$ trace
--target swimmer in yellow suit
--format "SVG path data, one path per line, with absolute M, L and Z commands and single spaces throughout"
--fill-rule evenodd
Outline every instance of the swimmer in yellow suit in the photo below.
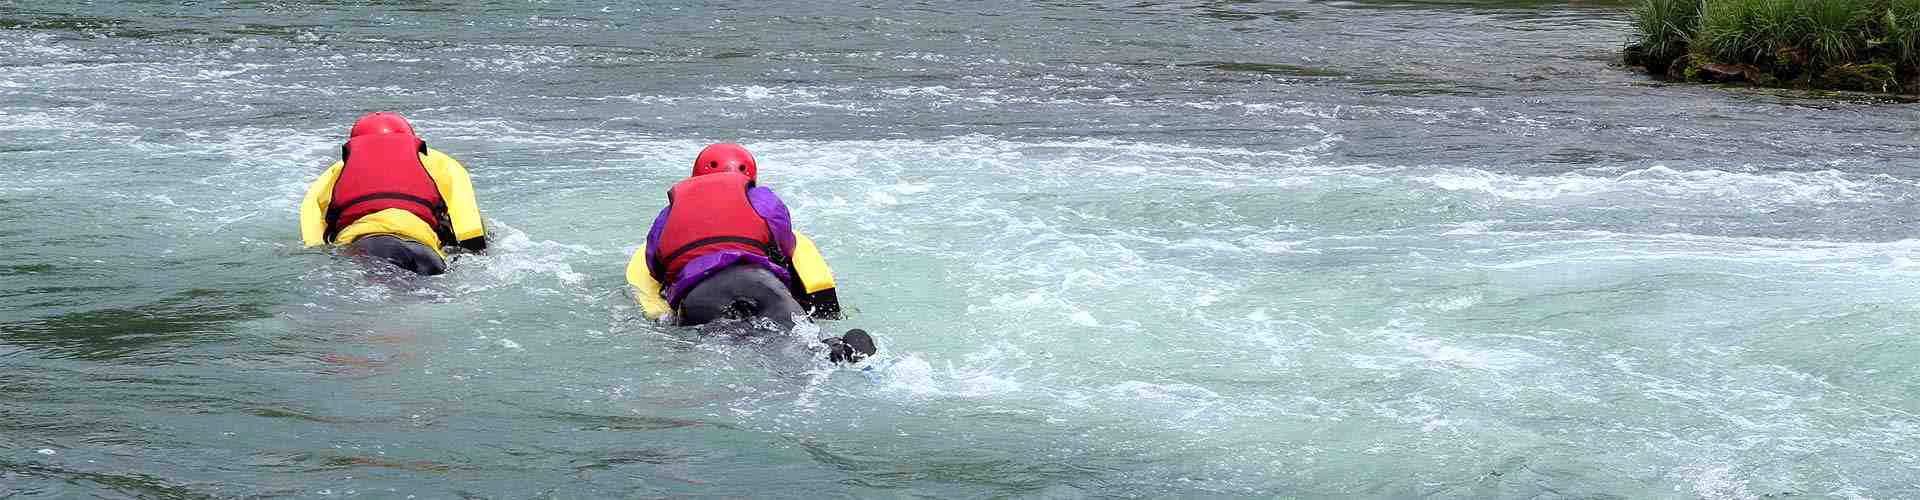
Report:
M 356 120 L 341 151 L 343 157 L 313 182 L 300 206 L 301 233 L 305 246 L 335 245 L 350 248 L 352 253 L 369 255 L 424 276 L 445 273 L 448 246 L 479 253 L 485 250 L 487 243 L 469 174 L 460 163 L 444 153 L 427 147 L 404 118 L 391 112 L 375 112 Z

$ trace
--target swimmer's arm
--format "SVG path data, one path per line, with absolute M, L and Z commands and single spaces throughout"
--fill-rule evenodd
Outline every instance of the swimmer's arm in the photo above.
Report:
M 792 256 L 797 243 L 793 234 L 790 212 L 781 199 L 769 189 L 764 187 L 754 187 L 748 191 L 748 197 L 754 209 L 767 223 L 768 227 L 783 255 Z
M 668 218 L 672 207 L 671 204 L 662 208 L 652 225 L 646 239 L 646 257 L 649 271 L 658 282 L 665 283 L 665 264 L 658 261 L 659 253 L 659 239 Z
M 429 149 L 427 164 L 437 166 L 434 176 L 447 206 L 450 225 L 458 246 L 474 252 L 483 252 L 487 246 L 487 240 L 470 175 L 466 168 L 450 156 L 437 150 Z
M 326 245 L 325 235 L 327 230 L 325 213 L 329 204 L 333 187 L 343 165 L 341 162 L 335 162 L 320 176 L 311 183 L 307 192 L 300 205 L 300 223 L 303 244 L 308 247 Z

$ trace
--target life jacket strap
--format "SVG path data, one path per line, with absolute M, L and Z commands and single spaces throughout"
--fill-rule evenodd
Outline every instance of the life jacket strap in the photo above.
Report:
M 399 200 L 416 204 L 426 208 L 435 216 L 436 222 L 433 226 L 436 235 L 442 239 L 443 244 L 452 242 L 451 229 L 445 204 L 436 204 L 424 198 L 411 194 L 396 192 L 377 192 L 360 196 L 342 203 L 332 203 L 325 216 L 327 228 L 325 235 L 326 241 L 332 241 L 342 228 L 338 223 L 340 218 L 346 210 L 358 204 L 370 201 L 388 199 Z
M 740 236 L 719 236 L 696 240 L 670 252 L 660 258 L 659 266 L 655 266 L 656 273 L 663 274 L 667 273 L 665 267 L 686 253 L 703 247 L 727 243 L 735 243 L 748 245 L 761 250 L 769 260 L 784 268 L 791 267 L 783 253 L 773 243 Z M 668 280 L 660 279 L 665 276 L 655 276 L 664 285 L 672 285 Z

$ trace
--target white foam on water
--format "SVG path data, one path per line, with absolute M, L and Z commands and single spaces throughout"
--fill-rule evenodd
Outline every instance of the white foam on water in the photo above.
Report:
M 1461 264 L 1469 267 L 1500 270 L 1519 270 L 1539 268 L 1561 268 L 1582 263 L 1603 263 L 1626 264 L 1657 262 L 1691 262 L 1723 265 L 1719 272 L 1761 280 L 1781 279 L 1762 270 L 1798 269 L 1803 272 L 1833 274 L 1838 278 L 1864 273 L 1884 275 L 1910 275 L 1920 271 L 1901 264 L 1901 259 L 1920 253 L 1920 240 L 1904 240 L 1888 242 L 1841 242 L 1750 237 L 1721 237 L 1679 233 L 1645 234 L 1569 230 L 1565 231 L 1502 231 L 1478 233 L 1483 235 L 1521 237 L 1529 242 L 1508 247 L 1528 249 L 1525 257 L 1502 262 L 1469 262 Z
M 1480 305 L 1484 300 L 1481 294 L 1477 294 L 1462 295 L 1428 300 L 1424 305 L 1431 309 L 1439 311 L 1455 311 L 1467 309 Z
M 1119 399 L 1187 403 L 1196 401 L 1217 399 L 1221 396 L 1214 392 L 1198 386 L 1183 383 L 1163 384 L 1129 380 L 1108 386 L 1103 390 Z
M 55 35 L 48 33 L 14 30 L 0 31 L 0 55 L 8 59 L 55 58 L 77 57 L 83 54 L 81 50 L 68 46 L 60 41 Z
M 651 94 L 635 93 L 630 94 L 599 96 L 584 96 L 576 95 L 550 96 L 555 99 L 572 100 L 599 101 L 618 100 L 647 105 L 670 105 L 696 98 L 691 96 L 667 96 Z
M 1102 325 L 1092 314 L 1085 311 L 1076 311 L 1070 316 L 1070 320 L 1075 324 L 1086 327 L 1097 327 Z
M 587 280 L 587 276 L 573 268 L 569 261 L 588 256 L 602 255 L 602 252 L 583 246 L 544 240 L 535 241 L 524 232 L 498 221 L 489 221 L 489 252 L 485 255 L 462 256 L 464 268 L 479 268 L 482 273 L 491 277 L 492 284 L 482 285 L 482 289 L 524 283 L 529 276 L 542 276 L 557 280 L 558 284 L 578 293 L 585 292 L 580 288 Z M 534 289 L 535 294 L 555 292 L 551 289 Z
M 902 182 L 894 185 L 893 190 L 897 193 L 903 195 L 908 195 L 925 193 L 932 189 L 930 185 L 926 183 L 912 183 Z
M 878 108 L 861 105 L 855 100 L 836 102 L 828 99 L 838 99 L 846 95 L 851 89 L 846 87 L 810 87 L 744 85 L 709 87 L 715 96 L 711 99 L 722 102 L 750 102 L 763 104 L 767 102 L 776 102 L 788 107 L 823 108 L 860 112 L 878 112 Z
M 1692 494 L 1700 498 L 1711 500 L 1759 500 L 1761 496 L 1749 491 L 1746 480 L 1740 478 L 1731 465 L 1711 465 L 1689 466 L 1676 469 L 1673 474 L 1676 479 L 1688 482 Z
M 533 70 L 545 70 L 556 67 L 563 67 L 574 63 L 578 58 L 577 50 L 571 47 L 557 46 L 535 46 L 491 44 L 475 46 L 462 46 L 451 50 L 449 57 L 463 62 L 467 69 L 479 72 L 507 74 L 521 74 Z
M 1024 399 L 1042 396 L 1048 389 L 1030 386 L 1020 375 L 1035 366 L 1032 355 L 1022 347 L 1010 342 L 1000 341 L 984 346 L 984 350 L 976 351 L 961 357 L 937 363 L 916 352 L 889 353 L 884 345 L 879 359 L 865 362 L 868 380 L 878 383 L 884 394 L 931 400 L 965 399 L 970 400 L 1001 399 Z
M 1328 120 L 1337 119 L 1343 108 L 1338 105 L 1327 105 L 1293 101 L 1278 103 L 1245 103 L 1238 100 L 1224 105 L 1243 107 L 1250 114 L 1275 115 L 1289 115 Z
M 880 90 L 881 93 L 892 96 L 930 96 L 944 98 L 953 98 L 950 94 L 954 89 L 944 86 L 932 86 L 928 87 L 916 86 L 907 86 Z
M 1392 348 L 1407 353 L 1402 355 L 1350 353 L 1344 356 L 1355 368 L 1377 370 L 1399 370 L 1413 368 L 1444 370 L 1459 368 L 1475 370 L 1507 371 L 1549 363 L 1548 359 L 1523 351 L 1508 349 L 1471 348 L 1445 339 L 1422 334 L 1423 324 L 1405 319 L 1394 319 L 1373 334 Z
M 4 113 L 6 120 L 0 120 L 0 130 L 9 131 L 38 131 L 68 133 L 83 130 L 91 136 L 105 132 L 127 133 L 138 131 L 135 127 L 124 124 L 107 123 L 90 119 L 92 108 L 63 108 L 54 110 L 32 111 L 23 113 L 13 112 Z
M 1576 173 L 1545 177 L 1534 177 L 1497 173 L 1476 169 L 1453 170 L 1411 177 L 1413 181 L 1425 183 L 1447 191 L 1475 191 L 1515 200 L 1547 200 L 1570 197 L 1589 197 L 1612 193 L 1624 193 L 1655 198 L 1698 200 L 1716 204 L 1738 201 L 1763 205 L 1811 204 L 1818 205 L 1847 202 L 1868 202 L 1893 196 L 1886 190 L 1914 188 L 1914 184 L 1882 174 L 1862 175 L 1836 171 L 1750 173 L 1713 170 L 1678 171 L 1662 165 L 1605 177 Z
M 878 376 L 888 389 L 920 395 L 938 392 L 934 376 L 935 372 L 933 366 L 923 358 L 909 354 L 898 357 L 894 362 L 886 364 L 881 368 Z

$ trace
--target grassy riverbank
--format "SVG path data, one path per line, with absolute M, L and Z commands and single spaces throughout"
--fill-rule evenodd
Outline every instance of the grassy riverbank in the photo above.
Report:
M 1908 93 L 1920 92 L 1920 81 L 1915 78 L 1920 69 L 1920 0 L 1641 0 L 1635 9 L 1636 40 L 1625 50 L 1625 61 L 1654 73 L 1692 81 L 1748 82 L 1760 85 Z

